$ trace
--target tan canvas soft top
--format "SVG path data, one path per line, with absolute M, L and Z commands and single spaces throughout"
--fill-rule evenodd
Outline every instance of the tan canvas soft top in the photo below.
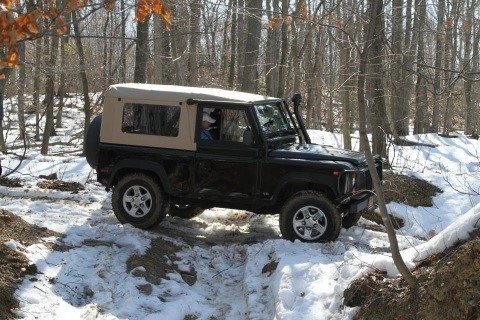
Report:
M 209 88 L 193 87 L 169 85 L 148 84 L 130 83 L 120 84 L 110 86 L 105 93 L 105 97 L 110 97 L 134 99 L 156 100 L 160 99 L 170 101 L 181 101 L 185 102 L 189 99 L 208 100 L 240 102 L 248 103 L 256 101 L 278 99 L 261 95 L 214 88 Z
M 256 101 L 273 100 L 279 99 L 261 95 L 213 88 L 207 88 L 167 85 L 130 83 L 112 85 L 106 90 L 100 136 L 100 141 L 104 143 L 176 149 L 195 151 L 196 147 L 194 139 L 195 135 L 196 105 L 187 105 L 187 100 L 191 99 L 198 100 L 221 101 L 243 103 L 251 103 Z M 181 108 L 179 123 L 179 131 L 177 137 L 125 133 L 121 131 L 122 119 L 122 109 L 125 103 L 131 103 L 176 106 Z

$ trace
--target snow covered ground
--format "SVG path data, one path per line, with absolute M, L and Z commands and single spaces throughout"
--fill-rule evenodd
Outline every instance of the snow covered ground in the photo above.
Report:
M 351 319 L 357 309 L 342 306 L 343 292 L 353 280 L 374 269 L 385 270 L 391 278 L 398 275 L 388 251 L 389 245 L 386 233 L 366 229 L 370 221 L 361 218 L 359 225 L 347 230 L 343 229 L 336 243 L 318 244 L 291 243 L 280 238 L 277 216 L 259 216 L 248 212 L 215 208 L 189 221 L 168 217 L 155 230 L 145 231 L 119 224 L 112 212 L 109 193 L 94 181 L 95 175 L 84 159 L 79 155 L 81 140 L 76 134 L 82 126 L 81 109 L 66 108 L 63 127 L 52 140 L 58 143 L 50 149 L 50 156 L 42 156 L 35 147 L 30 149 L 21 163 L 14 154 L 0 155 L 5 173 L 19 165 L 18 170 L 8 178 L 21 178 L 25 185 L 20 188 L 0 187 L 0 207 L 10 211 L 29 222 L 65 234 L 64 239 L 47 238 L 41 243 L 26 247 L 13 240 L 6 242 L 11 249 L 22 251 L 38 267 L 38 274 L 26 278 L 15 293 L 21 307 L 14 312 L 25 319 L 282 319 Z M 431 254 L 442 251 L 459 239 L 464 239 L 472 229 L 480 227 L 480 141 L 466 139 L 460 132 L 457 138 L 443 138 L 433 134 L 406 137 L 410 139 L 437 145 L 437 147 L 389 147 L 395 171 L 426 180 L 444 190 L 434 198 L 434 207 L 411 207 L 397 203 L 389 203 L 390 213 L 405 220 L 405 226 L 398 231 L 398 241 L 404 257 L 409 266 Z M 172 268 L 166 271 L 168 276 L 150 282 L 142 275 L 148 270 L 141 265 L 127 271 L 127 261 L 131 256 L 147 254 L 153 242 L 159 239 L 179 247 L 176 258 L 168 261 Z M 59 180 L 84 183 L 85 190 L 75 193 L 37 188 L 38 176 L 57 173 Z M 319 131 L 311 131 L 312 141 L 341 147 L 341 136 Z M 58 243 L 69 248 L 63 252 L 46 249 L 46 242 Z M 187 283 L 180 273 L 196 272 L 196 283 Z M 15 131 L 10 131 L 7 136 L 7 145 L 19 144 Z M 29 117 L 26 122 L 33 123 L 34 119 Z

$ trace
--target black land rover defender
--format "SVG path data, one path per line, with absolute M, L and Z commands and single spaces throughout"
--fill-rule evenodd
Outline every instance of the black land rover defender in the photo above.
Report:
M 371 180 L 364 154 L 317 144 L 312 144 L 300 116 L 298 95 L 294 95 L 294 113 L 290 110 L 285 100 L 253 94 L 218 89 L 146 84 L 121 84 L 111 86 L 105 93 L 103 113 L 91 122 L 86 138 L 86 159 L 96 171 L 98 181 L 113 191 L 112 202 L 114 212 L 119 221 L 141 228 L 156 226 L 167 214 L 187 219 L 197 216 L 205 209 L 215 207 L 242 209 L 261 214 L 279 213 L 280 230 L 285 239 L 312 242 L 335 241 L 342 227 L 348 228 L 358 221 L 362 213 L 373 208 L 375 204 Z M 376 159 L 376 168 L 381 178 L 382 166 L 381 159 Z

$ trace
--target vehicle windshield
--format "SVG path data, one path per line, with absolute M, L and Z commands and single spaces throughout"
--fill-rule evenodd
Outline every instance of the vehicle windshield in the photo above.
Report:
M 288 135 L 295 134 L 295 131 L 291 120 L 283 103 L 266 103 L 264 104 L 260 104 L 254 105 L 255 111 L 258 118 L 261 129 L 264 135 L 268 138 L 279 136 L 284 136 Z

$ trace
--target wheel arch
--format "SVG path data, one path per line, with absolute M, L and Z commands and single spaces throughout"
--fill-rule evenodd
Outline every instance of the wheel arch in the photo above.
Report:
M 171 193 L 171 187 L 168 178 L 167 174 L 164 168 L 160 163 L 146 160 L 132 159 L 125 159 L 120 161 L 116 164 L 112 170 L 108 184 L 109 187 L 115 186 L 121 178 L 128 174 L 135 172 L 143 173 L 152 176 L 159 184 L 162 188 L 164 192 Z
M 284 179 L 277 189 L 275 195 L 276 200 L 275 202 L 280 204 L 281 207 L 291 197 L 299 192 L 309 190 L 319 192 L 325 196 L 328 199 L 332 201 L 335 199 L 335 194 L 332 188 L 326 184 L 318 181 L 322 181 L 322 176 L 315 176 L 303 174 L 301 175 L 294 174 L 296 175 L 290 175 Z

